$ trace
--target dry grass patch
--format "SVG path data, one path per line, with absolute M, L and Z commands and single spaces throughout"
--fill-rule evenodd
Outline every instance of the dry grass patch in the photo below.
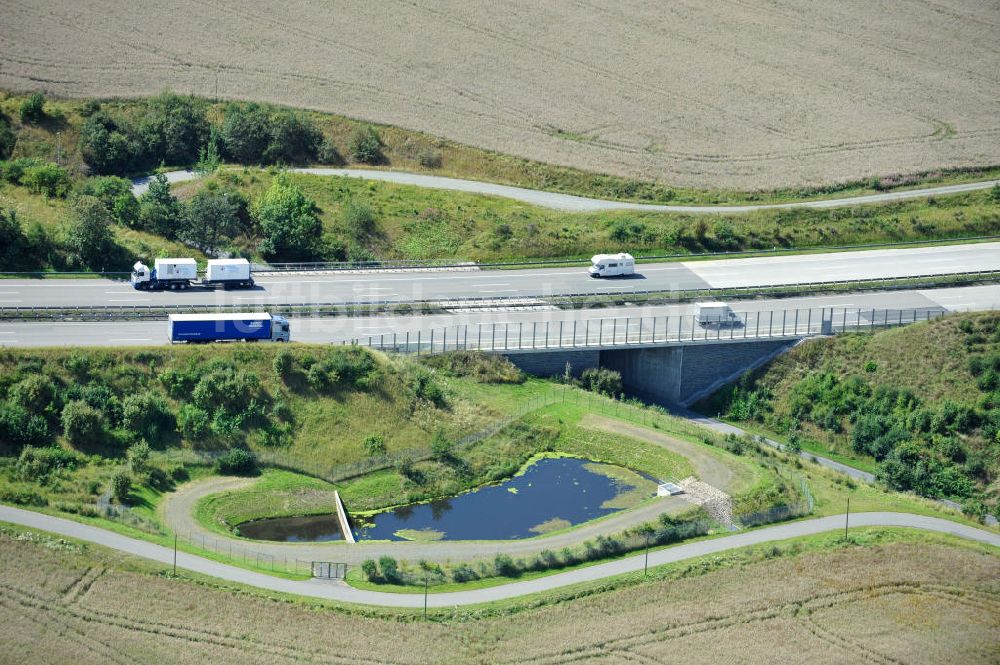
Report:
M 674 660 L 695 663 L 989 662 L 1000 642 L 1000 557 L 979 547 L 948 545 L 943 538 L 909 535 L 874 540 L 875 544 L 773 558 L 761 556 L 732 560 L 720 570 L 720 557 L 676 566 L 665 579 L 538 608 L 512 612 L 440 614 L 427 623 L 332 611 L 315 602 L 280 602 L 190 581 L 153 575 L 153 565 L 121 559 L 99 548 L 65 546 L 44 536 L 20 541 L 7 529 L 0 538 L 0 636 L 5 646 L 0 662 L 284 663 L 289 662 L 353 663 L 617 663 Z

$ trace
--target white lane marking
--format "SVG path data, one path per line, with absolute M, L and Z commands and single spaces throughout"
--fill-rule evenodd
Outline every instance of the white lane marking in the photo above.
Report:
M 0 295 L 18 295 L 19 293 L 20 292 L 12 291 L 0 291 Z
M 1 301 L 0 299 L 0 303 L 19 303 L 23 302 L 23 300 L 15 299 L 2 299 Z
M 233 298 L 236 300 L 260 300 L 273 298 L 278 296 L 247 296 L 243 297 L 237 296 Z
M 495 290 L 483 290 L 480 292 L 485 293 L 497 293 L 512 292 L 516 292 L 520 290 L 516 289 L 497 289 Z
M 0 340 L 0 344 L 17 344 L 19 340 Z
M 150 299 L 137 299 L 134 298 L 130 299 L 109 299 L 109 302 L 150 302 Z
M 106 341 L 113 342 L 122 342 L 143 341 L 153 341 L 152 338 L 113 338 Z
M 135 292 L 130 292 L 110 291 L 106 291 L 103 293 L 107 294 L 120 295 L 131 295 Z
M 13 331 L 0 331 L 0 335 L 12 335 L 16 333 Z
M 484 283 L 482 284 L 475 284 L 469 285 L 473 287 L 494 286 L 511 286 L 511 284 L 509 283 Z

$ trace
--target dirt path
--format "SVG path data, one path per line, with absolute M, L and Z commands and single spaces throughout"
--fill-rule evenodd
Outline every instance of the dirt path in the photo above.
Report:
M 689 503 L 677 497 L 659 497 L 641 505 L 566 531 L 524 540 L 496 541 L 415 542 L 393 541 L 360 542 L 353 545 L 341 542 L 313 543 L 278 543 L 257 541 L 219 534 L 200 525 L 194 517 L 194 507 L 198 500 L 208 495 L 246 487 L 254 483 L 256 479 L 221 477 L 211 477 L 183 485 L 164 499 L 159 511 L 165 525 L 174 533 L 208 549 L 225 552 L 231 547 L 241 550 L 246 549 L 273 557 L 278 561 L 298 559 L 306 561 L 336 561 L 356 565 L 366 559 L 387 555 L 413 562 L 423 559 L 431 561 L 460 561 L 494 556 L 498 553 L 520 556 L 533 555 L 547 549 L 555 551 L 568 546 L 574 546 L 602 535 L 609 535 L 657 518 L 661 513 L 676 513 L 690 508 Z
M 346 602 L 396 607 L 421 607 L 425 601 L 423 593 L 389 593 L 357 589 L 335 582 L 287 580 L 221 563 L 183 552 L 176 554 L 176 564 L 184 569 L 226 580 L 268 590 Z M 638 555 L 542 577 L 486 588 L 455 592 L 430 594 L 426 600 L 428 607 L 449 607 L 508 599 L 640 570 L 644 567 L 644 555 Z M 174 560 L 174 552 L 169 548 L 125 536 L 90 525 L 0 504 L 0 520 L 94 543 L 170 566 Z M 844 515 L 826 517 L 786 523 L 720 538 L 683 544 L 649 553 L 648 564 L 655 566 L 757 544 L 831 531 L 843 527 Z M 939 518 L 892 512 L 851 514 L 851 526 L 908 527 L 947 534 L 1000 548 L 1000 535 Z
M 580 422 L 583 427 L 626 436 L 662 447 L 683 456 L 690 461 L 699 480 L 731 494 L 746 488 L 752 480 L 752 475 L 748 470 L 724 462 L 716 455 L 702 446 L 670 436 L 660 431 L 599 415 L 588 414 Z
M 588 212 L 623 209 L 697 214 L 742 213 L 765 209 L 808 208 L 820 209 L 881 203 L 933 196 L 956 194 L 987 189 L 1000 182 L 996 180 L 957 184 L 849 197 L 779 204 L 689 206 L 648 204 L 605 200 L 470 180 L 414 173 L 368 169 L 296 168 L 293 172 L 322 176 L 352 177 L 429 188 L 455 191 L 506 198 L 541 207 L 572 212 Z M 198 177 L 194 171 L 172 171 L 166 174 L 169 182 L 184 182 Z M 150 176 L 133 180 L 133 193 L 137 196 L 148 190 Z

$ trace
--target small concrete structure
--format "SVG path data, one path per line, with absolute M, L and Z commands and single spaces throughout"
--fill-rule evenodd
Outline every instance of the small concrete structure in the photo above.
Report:
M 677 495 L 683 493 L 684 489 L 679 485 L 672 482 L 663 482 L 658 485 L 657 490 L 657 496 L 660 497 Z
M 344 541 L 353 544 L 357 542 L 352 531 L 341 499 L 339 495 L 339 491 L 335 490 L 334 495 L 336 507 L 336 513 Z

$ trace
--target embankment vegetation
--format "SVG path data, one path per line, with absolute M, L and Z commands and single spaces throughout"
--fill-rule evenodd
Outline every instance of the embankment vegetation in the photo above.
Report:
M 564 213 L 501 199 L 397 185 L 281 172 L 282 166 L 318 164 L 398 168 L 485 179 L 607 197 L 690 202 L 698 196 L 677 194 L 661 186 L 525 163 L 525 173 L 542 172 L 541 180 L 489 163 L 508 163 L 497 156 L 391 127 L 375 127 L 336 116 L 249 103 L 221 103 L 164 92 L 150 99 L 71 102 L 45 99 L 26 116 L 19 109 L 30 98 L 10 97 L 0 101 L 0 188 L 0 270 L 128 270 L 134 260 L 181 254 L 202 258 L 222 252 L 275 261 L 457 258 L 487 261 L 590 256 L 596 249 L 618 247 L 648 254 L 801 247 L 984 235 L 1000 233 L 1000 189 L 930 200 L 831 210 L 763 211 L 749 214 L 699 216 L 650 212 Z M 193 166 L 206 177 L 171 189 L 162 179 L 137 201 L 130 196 L 127 177 L 159 167 Z M 913 183 L 907 178 L 892 178 L 868 184 L 875 191 Z M 995 174 L 987 170 L 930 178 L 945 181 Z M 787 194 L 743 195 L 743 199 L 795 198 Z M 733 197 L 705 195 L 712 202 Z M 225 164 L 244 165 L 233 171 Z
M 1000 315 L 995 313 L 963 314 L 893 330 L 810 341 L 721 391 L 701 406 L 712 414 L 721 412 L 731 419 L 781 434 L 792 447 L 831 453 L 855 465 L 872 469 L 890 488 L 958 500 L 971 515 L 1000 514 L 998 480 L 1000 476 Z

